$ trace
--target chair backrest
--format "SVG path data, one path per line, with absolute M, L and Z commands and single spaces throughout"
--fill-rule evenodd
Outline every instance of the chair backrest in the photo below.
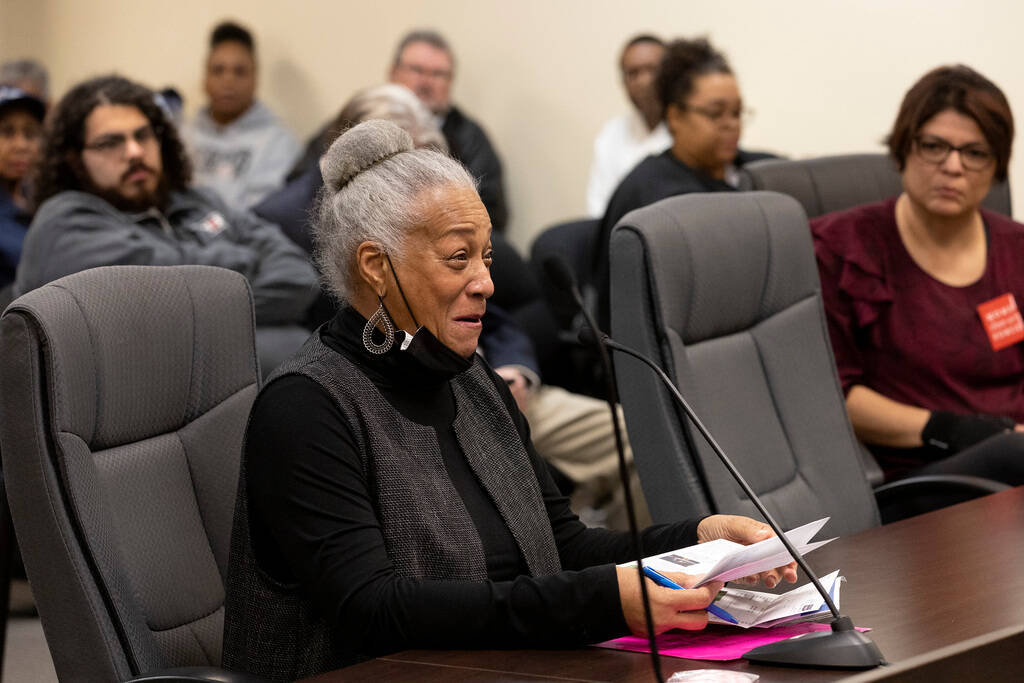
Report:
M 599 219 L 583 219 L 557 224 L 546 229 L 537 236 L 531 246 L 530 258 L 538 279 L 560 326 L 568 330 L 576 313 L 575 305 L 568 301 L 558 286 L 549 281 L 543 265 L 548 258 L 556 256 L 562 259 L 570 269 L 585 297 L 596 305 L 596 297 L 592 292 L 593 273 L 599 229 Z
M 547 257 L 555 255 L 563 259 L 581 283 L 589 282 L 594 262 L 598 233 L 599 219 L 588 218 L 558 223 L 542 231 L 534 240 L 531 246 L 531 261 L 540 266 Z
M 787 194 L 798 200 L 809 218 L 814 218 L 825 214 L 879 201 L 900 194 L 902 185 L 899 172 L 890 156 L 882 154 L 852 154 L 801 160 L 768 160 L 751 163 L 744 167 L 749 174 L 753 190 L 766 190 Z M 1007 181 L 994 184 L 983 202 L 983 207 L 1011 216 L 1011 202 L 1009 185 Z
M 242 441 L 249 411 L 258 388 L 251 295 L 245 277 L 224 269 L 201 266 L 115 266 L 89 270 L 54 281 L 13 301 L 0 321 L 0 449 L 13 519 L 56 670 L 62 680 L 121 680 L 163 668 L 220 664 L 226 572 Z
M 858 446 L 848 420 L 828 338 L 816 266 L 806 217 L 796 200 L 773 192 L 690 194 L 664 200 L 626 215 L 612 233 L 612 336 L 658 361 L 778 520 L 789 527 L 831 514 L 830 533 L 852 533 L 878 524 L 878 513 L 857 452 Z M 758 516 L 754 508 L 651 371 L 628 356 L 617 355 L 616 368 L 631 444 L 649 508 L 655 521 L 670 521 L 717 511 Z

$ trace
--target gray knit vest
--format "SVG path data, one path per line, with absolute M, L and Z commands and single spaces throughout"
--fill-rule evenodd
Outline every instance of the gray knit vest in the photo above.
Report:
M 329 348 L 314 333 L 297 355 L 276 370 L 266 382 L 291 374 L 305 375 L 320 384 L 332 397 L 356 438 L 367 487 L 374 501 L 388 556 L 400 578 L 484 581 L 487 577 L 482 543 L 472 519 L 447 474 L 434 429 L 410 422 L 388 403 L 374 384 L 346 357 Z M 227 584 L 223 665 L 274 680 L 293 680 L 354 663 L 360 658 L 333 635 L 324 615 L 332 611 L 331 606 L 314 606 L 295 585 L 283 585 L 265 574 L 258 566 L 250 541 L 243 455 L 233 530 Z M 537 479 L 519 434 L 489 374 L 478 358 L 469 369 L 451 379 L 456 408 L 453 430 L 466 460 L 505 521 L 532 575 L 539 576 L 560 572 L 560 562 Z

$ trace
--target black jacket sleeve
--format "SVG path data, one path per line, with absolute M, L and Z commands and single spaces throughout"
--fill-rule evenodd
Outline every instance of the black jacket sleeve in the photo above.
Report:
M 482 127 L 464 114 L 457 107 L 452 107 L 442 126 L 442 132 L 449 146 L 451 155 L 467 166 L 471 173 L 479 182 L 478 192 L 489 214 L 494 230 L 503 232 L 509 217 L 504 191 L 502 165 L 494 148 Z
M 295 578 L 324 609 L 340 637 L 345 638 L 358 653 L 373 655 L 415 647 L 571 647 L 621 636 L 627 632 L 619 601 L 615 563 L 629 560 L 629 539 L 623 534 L 586 528 L 572 513 L 552 481 L 546 466 L 530 446 L 529 453 L 539 480 L 564 571 L 544 577 L 521 576 L 511 581 L 439 581 L 398 578 L 390 561 L 350 428 L 327 393 L 311 379 L 293 376 L 277 380 L 262 392 L 253 409 L 247 441 L 246 464 L 253 540 L 261 566 L 281 579 Z M 696 523 L 653 528 L 644 534 L 645 551 L 651 553 L 691 544 L 696 541 Z M 494 377 L 507 405 L 512 399 L 503 382 Z M 524 418 L 514 411 L 517 427 L 528 436 Z

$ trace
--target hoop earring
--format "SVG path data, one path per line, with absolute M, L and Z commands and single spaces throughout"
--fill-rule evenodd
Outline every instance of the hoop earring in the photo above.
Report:
M 378 297 L 380 302 L 379 307 L 367 322 L 363 330 L 362 339 L 364 347 L 372 354 L 379 355 L 386 353 L 392 348 L 394 342 L 395 332 L 394 328 L 386 311 L 383 306 L 382 300 Z M 378 324 L 382 326 L 384 331 L 385 339 L 382 344 L 376 344 L 373 340 L 373 333 Z

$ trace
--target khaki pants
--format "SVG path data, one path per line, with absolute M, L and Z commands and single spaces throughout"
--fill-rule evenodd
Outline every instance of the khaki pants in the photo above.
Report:
M 525 414 L 530 426 L 533 443 L 538 453 L 568 476 L 576 486 L 571 498 L 572 509 L 588 521 L 588 508 L 603 513 L 603 524 L 611 529 L 628 530 L 628 521 L 618 471 L 618 465 L 611 415 L 606 402 L 587 396 L 571 393 L 559 387 L 542 386 L 532 397 Z M 641 529 L 650 524 L 650 517 L 632 461 L 632 453 L 627 441 L 621 407 L 618 412 L 623 431 L 625 451 L 630 471 L 631 491 L 636 509 L 638 523 Z

